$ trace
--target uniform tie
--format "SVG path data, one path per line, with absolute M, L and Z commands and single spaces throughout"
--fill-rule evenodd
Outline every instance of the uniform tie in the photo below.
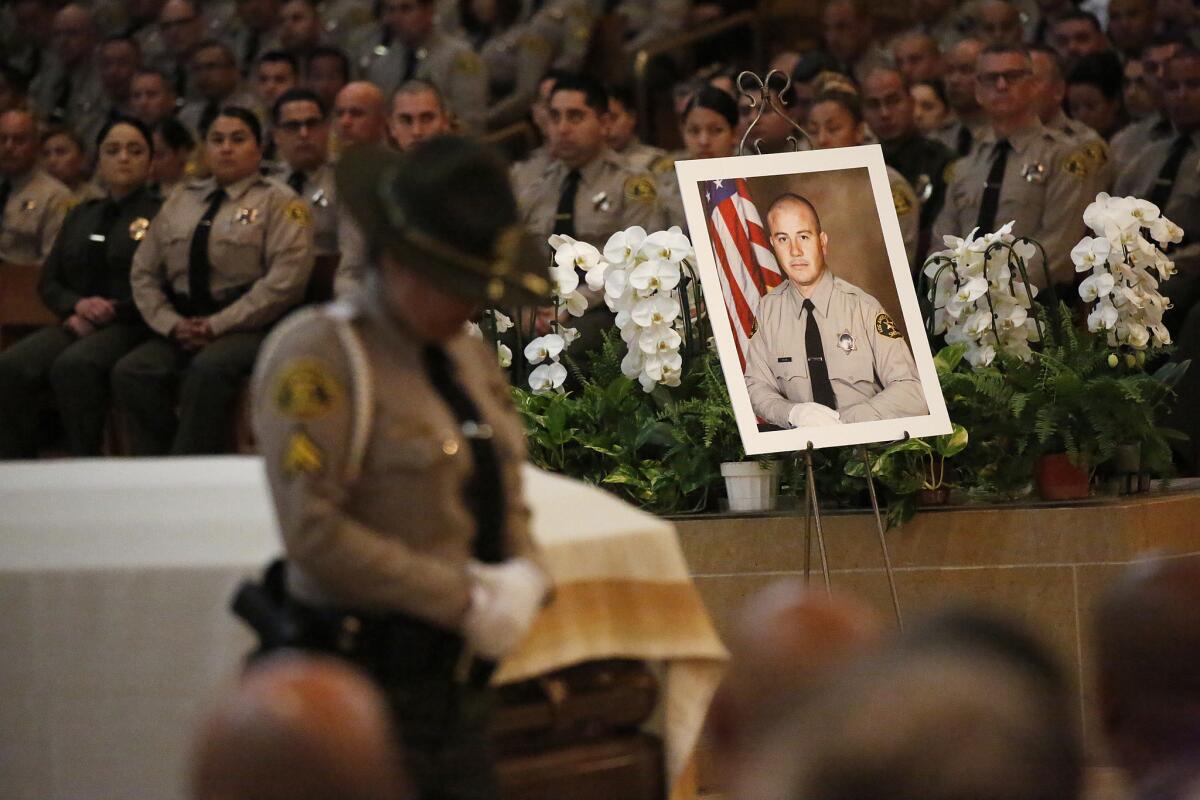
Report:
M 973 138 L 971 131 L 965 124 L 961 124 L 957 137 L 956 151 L 958 156 L 965 156 L 970 150 Z
M 190 305 L 194 308 L 211 308 L 213 304 L 210 281 L 211 271 L 208 244 L 212 222 L 227 195 L 223 189 L 218 188 L 209 195 L 210 203 L 195 230 L 190 244 L 188 280 Z
M 1165 212 L 1165 207 L 1169 199 L 1184 157 L 1191 143 L 1191 136 L 1182 133 L 1175 140 L 1150 192 L 1149 201 Z
M 477 560 L 487 563 L 496 563 L 504 560 L 503 525 L 506 514 L 505 501 L 498 459 L 493 445 L 490 427 L 483 422 L 478 407 L 454 376 L 453 365 L 443 349 L 435 345 L 428 345 L 423 352 L 425 364 L 432 386 L 452 410 L 470 444 L 474 467 L 471 476 L 463 488 L 463 499 L 476 524 L 476 534 L 473 544 L 473 554 Z
M 308 176 L 303 171 L 297 170 L 292 172 L 287 181 L 288 186 L 292 188 L 297 194 L 303 196 L 303 190 Z
M 976 225 L 979 229 L 980 234 L 992 232 L 995 226 L 1000 196 L 1010 145 L 1006 139 L 1001 139 L 996 143 L 991 167 L 986 181 Z
M 824 354 L 821 334 L 815 316 L 815 307 L 811 299 L 806 298 L 803 303 L 803 308 L 807 313 L 805 336 L 805 346 L 813 401 L 833 410 L 837 410 L 837 402 L 829 376 Z
M 12 190 L 12 185 L 10 181 L 0 177 L 0 224 L 4 219 L 6 206 Z
M 117 201 L 110 199 L 105 202 L 89 243 L 89 262 L 92 293 L 109 297 L 109 290 L 106 284 L 108 275 L 107 260 L 111 230 L 120 214 L 121 209 Z
M 66 74 L 63 78 L 60 86 L 56 104 L 51 116 L 57 119 L 65 119 L 67 113 L 72 90 L 72 82 L 70 76 Z
M 249 28 L 243 56 L 243 74 L 248 74 L 253 67 L 260 45 L 260 32 L 255 28 Z
M 556 214 L 552 233 L 576 237 L 574 214 L 576 198 L 582 173 L 577 169 L 572 169 L 567 175 L 564 181 Z
M 402 83 L 414 78 L 417 70 L 419 60 L 418 55 L 418 49 L 410 45 L 407 49 L 404 72 L 402 78 Z
M 174 82 L 175 92 L 178 100 L 183 100 L 187 95 L 187 72 L 185 67 L 181 60 L 176 62 L 174 73 Z

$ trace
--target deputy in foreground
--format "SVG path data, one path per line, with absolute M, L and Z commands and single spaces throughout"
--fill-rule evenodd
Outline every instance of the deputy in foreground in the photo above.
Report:
M 336 652 L 364 666 L 384 686 L 403 733 L 408 767 L 424 798 L 493 798 L 498 796 L 488 745 L 489 679 L 496 661 L 520 643 L 548 592 L 549 580 L 533 558 L 519 471 L 524 458 L 523 434 L 494 351 L 464 332 L 466 323 L 485 302 L 513 305 L 544 303 L 550 288 L 539 244 L 521 226 L 505 168 L 483 145 L 446 135 L 402 153 L 368 147 L 346 152 L 337 169 L 338 192 L 366 234 L 373 255 L 362 290 L 330 306 L 302 311 L 285 322 L 268 341 L 255 371 L 253 416 L 287 552 L 286 595 L 310 633 L 294 644 Z
M 784 428 L 812 427 L 923 415 L 929 413 L 912 354 L 897 326 L 875 298 L 831 273 L 825 260 L 829 240 L 813 204 L 801 195 L 785 192 L 771 203 L 767 215 L 770 243 L 777 261 L 788 278 L 761 300 L 757 314 L 757 329 L 750 341 L 745 376 L 754 414 L 773 425 Z

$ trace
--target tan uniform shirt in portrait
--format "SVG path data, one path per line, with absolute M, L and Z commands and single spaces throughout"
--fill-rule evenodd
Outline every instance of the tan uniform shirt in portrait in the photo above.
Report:
M 524 119 L 537 95 L 538 84 L 550 66 L 553 56 L 553 46 L 540 29 L 530 22 L 516 24 L 484 42 L 480 50 L 480 56 L 485 65 L 489 81 L 489 99 L 485 118 L 487 129 L 496 129 Z
M 1061 109 L 1046 125 L 1047 127 L 1064 133 L 1076 147 L 1081 149 L 1091 164 L 1090 176 L 1093 182 L 1093 194 L 1111 191 L 1115 177 L 1115 170 L 1108 144 L 1095 130 L 1083 123 L 1068 116 Z
M 311 210 L 290 188 L 257 173 L 224 188 L 228 196 L 213 219 L 208 242 L 212 297 L 238 297 L 208 319 L 214 334 L 261 329 L 273 323 L 302 299 L 313 267 L 314 254 Z M 167 295 L 187 296 L 189 291 L 189 267 L 191 240 L 217 186 L 212 178 L 190 182 L 177 188 L 164 203 L 133 259 L 131 278 L 135 303 L 149 326 L 166 337 L 182 318 Z
M 1045 128 L 1039 121 L 1009 137 L 1011 149 L 1007 157 L 994 229 L 1014 220 L 1013 235 L 1033 239 L 1041 244 L 1048 258 L 1051 282 L 1067 285 L 1074 281 L 1075 271 L 1068 255 L 1084 233 L 1083 212 L 1094 199 L 1091 159 L 1083 149 L 1071 143 L 1064 134 Z M 931 248 L 936 251 L 944 248 L 943 235 L 966 236 L 977 224 L 985 186 L 993 161 L 997 139 L 990 129 L 976 141 L 969 155 L 953 163 L 945 203 L 932 229 Z M 1046 282 L 1040 256 L 1036 255 L 1027 266 L 1030 281 L 1043 289 Z
M 485 63 L 465 40 L 456 35 L 435 29 L 426 43 L 417 49 L 417 64 L 412 77 L 428 81 L 438 87 L 450 108 L 469 132 L 481 132 L 487 110 L 489 79 Z M 396 39 L 386 46 L 381 44 L 381 32 L 369 39 L 359 53 L 359 67 L 363 78 L 376 84 L 388 99 L 403 82 L 408 56 L 408 46 Z
M 459 383 L 480 410 L 480 424 L 470 429 L 459 421 L 429 379 L 423 356 L 424 342 L 378 305 L 379 288 L 369 281 L 366 290 L 329 307 L 307 309 L 289 318 L 264 344 L 253 378 L 253 418 L 289 561 L 292 592 L 310 602 L 377 612 L 402 612 L 449 630 L 458 629 L 469 604 L 468 563 L 477 526 L 465 502 L 464 489 L 474 469 L 470 436 L 490 436 L 498 457 L 505 504 L 503 532 L 506 556 L 530 554 L 529 513 L 522 496 L 520 469 L 525 457 L 523 431 L 493 349 L 463 333 L 442 345 Z M 357 361 L 340 336 L 335 315 L 348 320 L 365 352 L 365 363 Z
M 912 354 L 893 321 L 876 299 L 851 284 L 833 276 L 827 268 L 812 296 L 824 357 L 842 423 L 851 423 L 923 415 L 929 413 Z M 806 351 L 807 314 L 803 309 L 803 296 L 786 280 L 760 300 L 755 331 L 749 343 L 745 373 L 746 384 L 755 415 L 775 425 L 790 429 L 789 413 L 796 404 L 814 402 Z
M 76 202 L 69 188 L 38 167 L 14 180 L 0 218 L 0 262 L 20 264 L 41 264 L 48 255 L 68 211 Z M 0 181 L 7 180 L 0 175 Z
M 666 227 L 657 198 L 657 189 L 652 174 L 633 170 L 624 159 L 607 149 L 580 169 L 581 177 L 575 200 L 574 222 L 575 238 L 602 248 L 613 233 L 638 224 L 649 233 Z M 562 161 L 553 158 L 540 174 L 524 171 L 514 186 L 524 222 L 533 232 L 548 238 L 555 228 L 556 216 L 565 181 L 570 170 Z

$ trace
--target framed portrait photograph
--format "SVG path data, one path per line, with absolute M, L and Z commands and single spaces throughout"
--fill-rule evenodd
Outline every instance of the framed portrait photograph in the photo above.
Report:
M 817 151 L 685 161 L 676 165 L 703 292 L 743 446 L 748 455 L 879 442 L 950 433 L 951 427 L 922 321 L 882 153 L 878 145 Z

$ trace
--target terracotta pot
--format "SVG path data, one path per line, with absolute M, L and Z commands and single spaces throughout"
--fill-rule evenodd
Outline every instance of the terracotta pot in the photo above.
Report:
M 1043 499 L 1052 501 L 1082 499 L 1089 495 L 1089 475 L 1071 463 L 1066 453 L 1057 453 L 1039 456 L 1035 466 L 1036 481 L 1039 494 Z
M 944 486 L 940 488 L 931 490 L 920 490 L 918 493 L 918 504 L 922 506 L 942 506 L 948 503 L 950 495 L 950 489 Z

